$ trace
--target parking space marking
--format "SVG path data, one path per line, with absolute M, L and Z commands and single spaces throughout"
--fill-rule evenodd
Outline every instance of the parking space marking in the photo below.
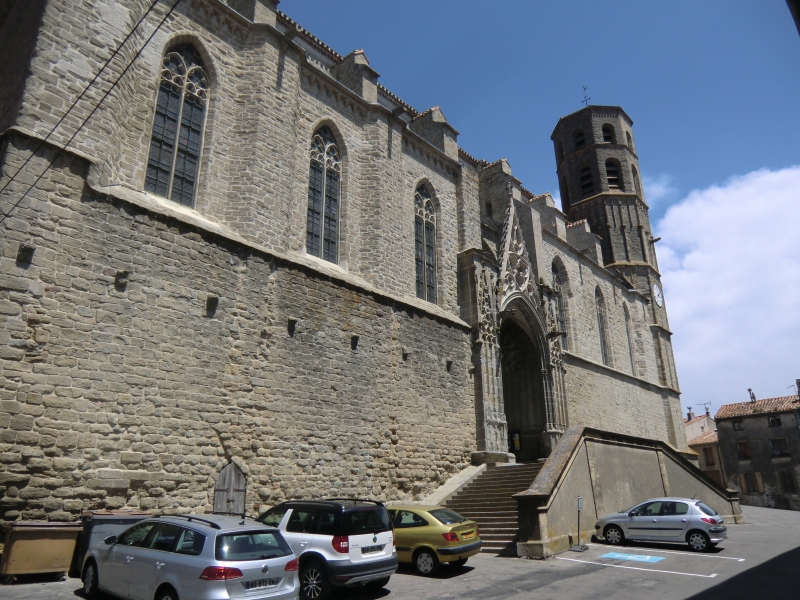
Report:
M 606 567 L 620 568 L 625 569 L 644 571 L 659 573 L 673 574 L 687 576 L 691 576 L 705 578 L 714 578 L 718 575 L 715 573 L 708 575 L 697 574 L 654 569 L 649 569 L 638 567 L 620 565 L 616 565 L 605 563 L 560 557 L 556 557 L 557 559 L 575 562 L 598 565 Z
M 747 559 L 735 557 L 720 556 L 715 554 L 703 554 L 691 552 L 685 552 L 661 550 L 648 548 L 641 548 L 642 551 L 682 555 L 691 556 L 699 558 L 714 558 L 730 560 L 734 560 L 739 562 L 743 562 Z M 586 544 L 591 547 L 607 547 L 607 546 L 595 544 Z
M 627 560 L 639 562 L 654 563 L 664 560 L 666 558 L 653 556 L 631 554 L 612 552 L 601 555 L 599 558 L 605 558 L 621 560 Z

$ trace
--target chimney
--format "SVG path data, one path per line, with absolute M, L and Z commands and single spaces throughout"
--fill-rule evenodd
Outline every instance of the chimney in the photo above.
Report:
M 750 397 L 750 402 L 756 402 L 756 398 L 754 392 L 751 390 L 753 389 L 748 388 L 748 390 Z
M 705 407 L 705 412 L 706 416 L 710 417 L 710 407 L 708 406 Z
M 690 421 L 694 419 L 696 415 L 693 412 L 691 408 L 692 407 L 689 407 L 689 411 L 687 414 L 687 420 Z
M 796 382 L 796 391 L 799 397 L 800 395 L 800 379 L 797 379 Z

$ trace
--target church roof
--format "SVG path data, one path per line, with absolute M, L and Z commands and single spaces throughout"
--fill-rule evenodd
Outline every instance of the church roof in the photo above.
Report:
M 797 394 L 791 396 L 787 396 L 733 404 L 722 405 L 715 416 L 715 420 L 745 416 L 750 416 L 756 414 L 789 412 L 800 409 L 800 399 Z
M 716 430 L 712 430 L 706 432 L 699 436 L 689 441 L 688 444 L 690 446 L 697 446 L 709 444 L 718 443 L 718 434 Z

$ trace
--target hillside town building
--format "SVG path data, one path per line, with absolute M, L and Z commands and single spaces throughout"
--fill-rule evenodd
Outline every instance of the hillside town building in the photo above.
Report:
M 190 0 L 157 2 L 105 0 L 16 0 L 0 8 L 2 63 L 6 92 L 0 101 L 2 245 L 0 265 L 0 513 L 4 519 L 73 519 L 84 509 L 129 507 L 155 511 L 211 511 L 215 504 L 253 513 L 286 498 L 368 496 L 385 500 L 423 498 L 472 465 L 512 461 L 536 463 L 550 456 L 570 426 L 651 440 L 652 457 L 664 447 L 687 451 L 667 315 L 630 118 L 619 106 L 589 106 L 559 120 L 552 135 L 563 211 L 548 193 L 534 194 L 515 178 L 507 160 L 482 160 L 458 147 L 458 133 L 438 106 L 419 112 L 380 84 L 378 73 L 361 49 L 342 56 L 264 0 Z

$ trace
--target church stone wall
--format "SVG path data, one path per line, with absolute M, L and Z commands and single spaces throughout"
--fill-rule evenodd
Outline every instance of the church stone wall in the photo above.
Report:
M 0 510 L 5 518 L 69 519 L 82 509 L 130 507 L 203 511 L 211 509 L 214 477 L 223 466 L 235 460 L 248 474 L 248 507 L 294 497 L 369 496 L 384 499 L 410 499 L 430 492 L 469 462 L 469 451 L 474 449 L 475 416 L 471 393 L 469 331 L 455 319 L 435 318 L 399 301 L 337 281 L 314 270 L 92 191 L 86 184 L 87 162 L 66 154 L 4 224 L 0 265 Z M 15 171 L 36 143 L 19 133 L 11 137 L 3 172 Z M 20 243 L 35 247 L 31 266 L 15 260 Z M 219 298 L 216 311 L 207 314 L 209 294 Z M 115 279 L 120 271 L 129 271 L 124 289 Z M 45 166 L 36 159 L 35 173 Z

